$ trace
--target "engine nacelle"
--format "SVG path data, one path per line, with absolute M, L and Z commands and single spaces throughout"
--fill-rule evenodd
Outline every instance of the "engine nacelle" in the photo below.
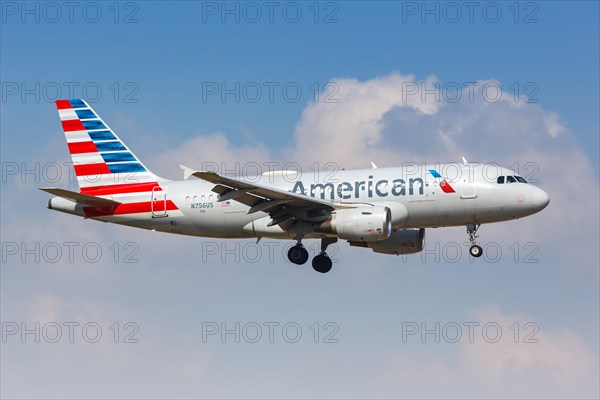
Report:
M 384 240 L 388 238 L 392 232 L 392 221 L 390 209 L 388 207 L 376 206 L 367 206 L 364 207 L 336 210 L 336 212 L 331 214 L 331 219 L 327 220 L 319 227 L 319 231 L 323 232 L 336 234 L 340 239 L 369 242 Z
M 399 229 L 406 226 L 406 223 L 408 219 L 408 211 L 406 206 L 398 201 L 384 201 L 376 203 L 380 206 L 384 206 L 389 208 L 391 212 L 392 222 L 392 227 L 395 229 Z
M 388 239 L 374 242 L 358 241 L 348 241 L 351 246 L 367 247 L 371 248 L 374 252 L 389 254 L 408 254 L 421 252 L 423 248 L 424 242 L 425 231 L 424 227 L 419 229 L 406 229 L 393 232 Z

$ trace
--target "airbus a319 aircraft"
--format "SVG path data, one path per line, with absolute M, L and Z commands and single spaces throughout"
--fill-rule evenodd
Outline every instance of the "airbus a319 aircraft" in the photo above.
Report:
M 363 169 L 321 173 L 299 174 L 295 171 L 271 171 L 257 176 L 229 177 L 210 171 L 199 171 L 183 166 L 184 180 L 169 180 L 153 174 L 83 99 L 57 100 L 56 103 L 80 190 L 76 192 L 58 188 L 40 188 L 56 196 L 49 200 L 48 208 L 86 218 L 169 233 L 218 238 L 277 238 L 297 241 L 287 254 L 290 262 L 301 265 L 307 262 L 309 255 L 302 243 L 302 239 L 321 239 L 321 252 L 311 260 L 313 268 L 320 273 L 329 272 L 333 264 L 326 252 L 328 246 L 340 239 L 347 240 L 350 245 L 369 248 L 378 253 L 397 254 L 419 253 L 424 247 L 425 228 L 466 226 L 472 257 L 481 257 L 482 249 L 476 242 L 478 228 L 482 224 L 518 219 L 541 211 L 549 204 L 549 195 L 509 169 L 468 163 L 424 165 L 412 164 L 408 167 Z M 298 176 L 297 180 L 290 180 L 290 176 Z

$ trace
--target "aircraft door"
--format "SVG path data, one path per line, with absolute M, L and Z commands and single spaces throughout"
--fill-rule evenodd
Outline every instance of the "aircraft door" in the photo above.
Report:
M 466 179 L 463 179 L 461 183 L 461 196 L 459 196 L 463 199 L 469 199 L 476 198 L 477 194 L 475 182 L 470 182 Z
M 166 206 L 167 196 L 167 187 L 162 188 L 159 186 L 155 186 L 152 191 L 151 200 L 151 209 L 153 218 L 167 217 L 167 210 Z

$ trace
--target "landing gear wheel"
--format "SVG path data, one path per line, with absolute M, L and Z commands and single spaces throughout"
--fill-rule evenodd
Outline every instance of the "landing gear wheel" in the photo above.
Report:
M 481 256 L 483 252 L 482 247 L 481 247 L 478 245 L 472 245 L 470 248 L 469 253 L 470 251 L 471 256 L 476 257 L 476 258 Z
M 293 263 L 299 265 L 305 264 L 309 257 L 308 251 L 301 245 L 299 244 L 290 248 L 288 252 L 288 259 Z
M 326 253 L 322 253 L 314 257 L 312 261 L 312 265 L 314 270 L 321 273 L 326 273 L 330 271 L 332 267 L 332 261 Z
M 467 231 L 469 238 L 470 243 L 471 241 L 471 246 L 469 250 L 471 256 L 476 258 L 480 257 L 483 253 L 482 247 L 476 244 L 477 232 L 481 224 L 475 223 L 470 223 L 466 225 Z

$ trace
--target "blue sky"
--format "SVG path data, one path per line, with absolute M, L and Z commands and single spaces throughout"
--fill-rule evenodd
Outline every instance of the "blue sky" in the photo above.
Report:
M 272 23 L 265 3 L 227 3 L 226 7 L 240 7 L 240 22 L 229 14 L 221 21 L 222 2 L 166 2 L 80 3 L 71 22 L 62 3 L 26 3 L 33 14 L 23 14 L 22 2 L 3 2 L 0 40 L 2 195 L 2 231 L 1 310 L 3 323 L 97 322 L 104 331 L 103 341 L 91 344 L 83 340 L 35 343 L 10 336 L 2 346 L 2 395 L 6 397 L 139 398 L 298 397 L 598 397 L 598 298 L 599 31 L 597 2 L 480 2 L 470 22 L 464 3 L 450 3 L 462 13 L 455 23 L 448 3 L 394 2 L 277 2 Z M 199 168 L 202 163 L 298 162 L 304 166 L 331 161 L 342 167 L 364 167 L 372 160 L 385 167 L 407 162 L 473 160 L 536 166 L 535 177 L 552 198 L 548 210 L 527 219 L 482 227 L 480 240 L 490 248 L 488 257 L 471 264 L 466 254 L 464 227 L 430 230 L 426 239 L 431 253 L 403 258 L 380 255 L 340 243 L 333 271 L 325 277 L 291 265 L 281 256 L 284 243 L 275 241 L 252 247 L 252 242 L 177 237 L 107 225 L 49 212 L 40 186 L 75 186 L 64 177 L 58 183 L 49 178 L 48 163 L 69 161 L 53 101 L 56 87 L 66 94 L 69 86 L 92 102 L 95 109 L 153 171 L 171 178 L 180 177 L 179 162 Z M 202 340 L 203 323 L 298 323 L 304 335 L 295 345 L 277 336 L 273 344 L 263 338 L 258 343 Z M 502 342 L 490 343 L 478 336 L 475 341 L 402 340 L 403 323 L 473 323 L 498 323 L 504 333 Z M 104 256 L 94 264 L 77 252 L 72 263 L 64 253 L 56 263 L 22 254 L 23 246 L 46 248 L 53 242 L 100 246 Z M 459 102 L 402 94 L 408 85 L 436 83 L 464 88 Z M 116 321 L 137 323 L 139 343 L 113 343 L 109 327 Z M 511 328 L 518 321 L 520 329 L 529 321 L 539 328 L 539 343 L 514 343 Z M 219 252 L 207 256 L 209 248 L 236 249 L 235 245 L 263 253 L 257 262 Z M 207 88 L 264 88 L 255 103 L 251 91 L 235 96 L 206 93 Z M 504 90 L 498 103 L 484 99 L 478 89 L 490 82 Z M 339 343 L 323 343 L 324 323 L 335 322 Z M 303 91 L 298 101 L 290 101 L 282 91 L 286 85 Z M 448 259 L 449 242 L 464 251 L 455 264 Z M 512 97 L 517 87 L 520 94 L 533 93 L 534 104 Z M 249 22 L 254 5 L 263 12 L 260 21 Z M 423 4 L 439 11 L 422 20 Z M 474 101 L 465 99 L 469 85 L 476 85 Z M 312 337 L 315 321 L 320 323 L 319 344 Z M 135 250 L 134 263 L 124 263 L 126 253 Z M 40 172 L 22 176 L 21 171 L 38 166 Z M 275 86 L 273 102 L 268 99 L 267 85 Z M 298 8 L 303 13 L 298 22 L 289 22 Z M 17 255 L 8 254 L 12 243 L 20 246 Z M 52 7 L 62 7 L 56 23 Z M 275 247 L 275 257 L 267 256 L 269 245 Z M 502 250 L 496 260 L 491 245 Z M 330 94 L 337 104 L 323 101 Z M 494 23 L 495 9 L 502 13 Z

